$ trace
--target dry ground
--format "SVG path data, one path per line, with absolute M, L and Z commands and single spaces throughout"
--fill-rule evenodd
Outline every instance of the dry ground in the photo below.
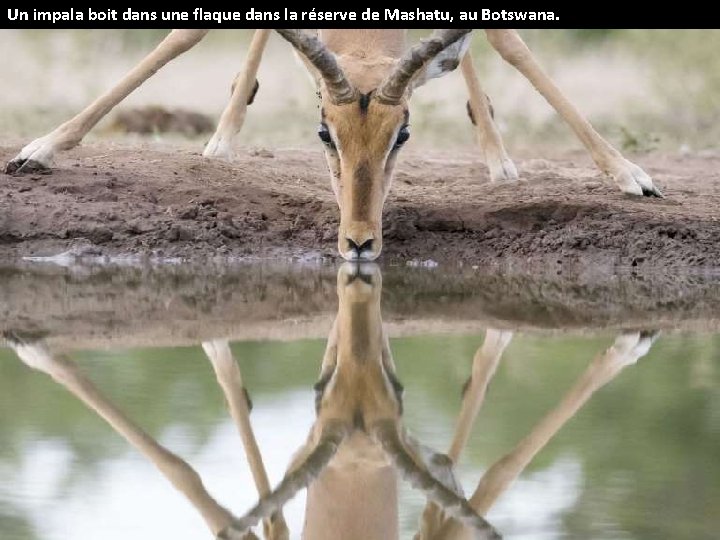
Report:
M 202 260 L 210 256 L 334 256 L 338 211 L 331 192 L 320 149 L 247 149 L 233 163 L 205 160 L 196 149 L 139 142 L 118 144 L 94 143 L 60 156 L 52 175 L 0 176 L 0 253 L 4 259 L 55 254 L 82 243 L 84 252 L 121 255 L 131 253 Z M 583 154 L 567 155 L 563 159 L 518 161 L 523 182 L 503 185 L 489 183 L 487 170 L 476 153 L 410 152 L 403 154 L 384 213 L 385 246 L 385 261 L 429 260 L 559 271 L 580 267 L 604 271 L 623 266 L 645 271 L 661 269 L 710 269 L 720 260 L 720 158 L 651 155 L 638 158 L 666 195 L 665 199 L 627 197 L 597 171 Z M 0 145 L 0 160 L 4 162 L 16 154 L 20 141 Z

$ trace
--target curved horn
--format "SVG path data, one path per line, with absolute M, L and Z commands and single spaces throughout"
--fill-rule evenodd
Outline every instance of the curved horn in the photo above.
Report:
M 287 30 L 277 29 L 276 31 L 285 39 L 292 44 L 294 48 L 301 52 L 318 71 L 323 78 L 332 102 L 339 105 L 355 101 L 358 97 L 358 92 L 348 80 L 336 61 L 335 57 L 317 37 L 299 30 Z
M 391 105 L 398 104 L 403 97 L 408 85 L 414 76 L 431 60 L 446 48 L 473 30 L 447 29 L 445 30 L 435 30 L 430 37 L 422 40 L 414 46 L 398 61 L 397 65 L 381 84 L 373 96 L 382 103 Z
M 432 475 L 427 468 L 419 465 L 416 460 L 408 451 L 400 439 L 396 426 L 391 422 L 382 422 L 375 426 L 374 433 L 378 440 L 404 478 L 410 482 L 412 486 L 425 492 L 429 499 L 437 504 L 446 511 L 448 515 L 460 521 L 478 533 L 478 538 L 493 540 L 502 538 L 491 524 L 473 510 L 466 499 L 455 492 Z
M 247 513 L 243 517 L 233 520 L 231 524 L 216 537 L 221 540 L 244 540 L 251 527 L 255 526 L 258 522 L 271 516 L 277 512 L 302 489 L 306 487 L 319 475 L 336 453 L 347 432 L 343 425 L 334 423 L 325 427 L 316 446 L 299 466 L 295 470 L 288 472 L 281 482 L 273 491 L 263 498 Z

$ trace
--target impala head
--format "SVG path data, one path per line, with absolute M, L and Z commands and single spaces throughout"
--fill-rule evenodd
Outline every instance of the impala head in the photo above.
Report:
M 395 423 L 399 422 L 402 409 L 402 387 L 396 378 L 389 351 L 386 346 L 380 307 L 382 280 L 378 267 L 372 263 L 346 263 L 339 268 L 337 281 L 338 311 L 335 326 L 334 347 L 325 361 L 320 380 L 316 386 L 318 419 L 321 423 L 329 420 L 342 421 L 350 432 L 358 430 L 366 434 L 378 420 L 387 420 Z
M 324 146 L 333 188 L 341 213 L 338 240 L 339 253 L 347 260 L 375 260 L 382 250 L 382 209 L 389 189 L 398 152 L 410 136 L 408 102 L 412 90 L 430 79 L 443 75 L 456 67 L 469 42 L 469 30 L 440 30 L 415 46 L 399 59 L 376 51 L 354 49 L 350 52 L 336 57 L 322 41 L 299 30 L 278 30 L 305 58 L 316 79 L 321 103 L 321 114 L 318 136 Z
M 325 353 L 320 379 L 315 386 L 317 416 L 306 443 L 296 454 L 291 468 L 279 485 L 250 511 L 219 534 L 218 538 L 228 540 L 246 540 L 249 528 L 276 512 L 300 490 L 309 486 L 304 539 L 341 538 L 397 538 L 396 471 L 449 513 L 483 533 L 475 539 L 495 538 L 494 531 L 468 505 L 446 465 L 449 458 L 430 453 L 407 434 L 402 424 L 402 386 L 396 378 L 388 341 L 383 329 L 380 304 L 382 280 L 379 268 L 373 263 L 348 263 L 340 267 L 337 278 L 338 312 Z

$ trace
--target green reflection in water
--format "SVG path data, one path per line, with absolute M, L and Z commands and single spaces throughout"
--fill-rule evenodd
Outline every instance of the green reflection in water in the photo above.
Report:
M 550 468 L 561 459 L 579 462 L 581 477 L 570 506 L 558 514 L 555 525 L 563 538 L 715 538 L 720 526 L 720 396 L 716 375 L 720 336 L 675 334 L 661 336 L 648 354 L 599 391 L 538 455 L 500 500 L 514 500 L 513 490 L 522 488 L 522 480 Z M 73 358 L 105 394 L 152 435 L 159 438 L 171 427 L 183 427 L 183 457 L 189 459 L 206 444 L 214 428 L 227 421 L 222 395 L 200 347 L 73 353 Z M 490 385 L 486 400 L 461 461 L 461 482 L 471 491 L 483 470 L 522 439 L 538 419 L 554 406 L 593 357 L 613 342 L 610 334 L 595 337 L 518 335 L 509 346 Z M 87 476 L 102 474 L 101 464 L 128 450 L 107 425 L 49 378 L 27 368 L 7 349 L 0 349 L 0 472 L 20 465 L 26 445 L 39 440 L 63 441 L 73 454 L 72 467 L 64 481 L 70 486 Z M 391 340 L 399 376 L 405 387 L 405 421 L 410 431 L 422 442 L 441 452 L 448 449 L 460 400 L 460 390 L 470 370 L 473 354 L 484 338 L 480 335 L 459 336 L 426 336 Z M 312 393 L 325 343 L 321 339 L 292 342 L 249 342 L 233 344 L 233 351 L 241 366 L 244 380 L 256 403 L 281 403 L 288 392 L 306 392 L 308 410 L 312 410 Z M 0 501 L 0 528 L 5 539 L 37 539 L 31 517 L 25 513 L 28 501 L 19 506 L 12 498 L 13 487 L 3 482 Z M 416 530 L 422 501 L 412 499 L 402 511 L 403 538 Z M 503 523 L 504 513 L 496 523 L 506 538 L 534 532 L 524 527 L 521 513 L 513 523 Z

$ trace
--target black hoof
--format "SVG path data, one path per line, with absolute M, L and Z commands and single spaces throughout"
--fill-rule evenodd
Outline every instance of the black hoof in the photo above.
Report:
M 643 339 L 650 339 L 653 341 L 657 338 L 660 333 L 660 330 L 642 330 L 640 333 L 640 338 Z
M 52 170 L 43 164 L 35 160 L 22 160 L 16 159 L 11 161 L 6 165 L 5 172 L 7 174 L 13 175 L 28 174 L 52 174 Z
M 14 345 L 25 345 L 40 341 L 48 334 L 46 333 L 35 331 L 22 331 L 10 329 L 2 332 L 0 335 L 8 342 Z
M 664 196 L 660 190 L 658 188 L 654 187 L 652 189 L 648 189 L 643 187 L 642 189 L 643 195 L 647 197 L 651 197 L 664 198 Z
M 25 160 L 13 160 L 8 162 L 4 170 L 5 174 L 11 175 L 16 173 L 22 166 L 25 162 Z

